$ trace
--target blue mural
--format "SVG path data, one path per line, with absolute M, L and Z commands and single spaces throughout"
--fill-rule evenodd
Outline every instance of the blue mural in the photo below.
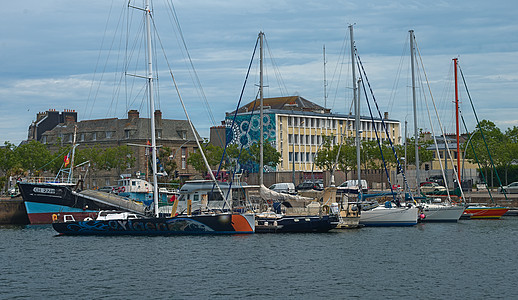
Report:
M 233 116 L 229 116 L 225 119 L 226 133 L 226 143 L 242 145 L 246 148 L 250 147 L 254 143 L 258 143 L 260 139 L 260 117 L 258 113 L 253 115 L 238 115 L 233 125 L 232 124 Z M 275 114 L 263 114 L 263 129 L 264 141 L 269 143 L 275 147 L 276 143 L 276 127 Z
M 259 143 L 260 139 L 260 117 L 258 113 L 253 115 L 237 115 L 234 124 L 232 124 L 233 116 L 229 116 L 225 119 L 226 133 L 226 142 L 229 144 L 236 144 L 241 146 L 245 149 L 248 148 L 255 143 Z M 264 142 L 269 143 L 276 149 L 276 127 L 275 114 L 263 114 L 263 130 Z M 247 162 L 240 167 L 251 172 L 258 172 L 258 167 L 255 163 Z M 265 171 L 268 172 L 275 171 L 275 168 L 265 166 Z

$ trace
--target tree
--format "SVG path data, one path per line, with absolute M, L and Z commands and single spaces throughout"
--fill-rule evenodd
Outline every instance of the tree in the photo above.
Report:
M 45 170 L 49 169 L 48 161 L 51 161 L 52 156 L 50 152 L 45 145 L 39 142 L 33 140 L 14 149 L 15 161 L 16 165 L 26 171 L 31 171 L 37 173 L 45 169 Z
M 479 159 L 477 160 L 481 165 L 485 174 L 486 182 L 488 178 L 488 171 L 491 170 L 491 186 L 493 186 L 493 176 L 494 174 L 491 160 L 496 165 L 503 166 L 506 159 L 509 160 L 506 156 L 505 136 L 493 122 L 486 120 L 482 120 L 478 125 L 479 130 L 473 131 L 471 139 L 469 149 L 466 153 L 466 158 L 473 160 Z M 475 149 L 476 153 L 472 151 Z
M 332 146 L 331 145 L 332 137 L 323 136 L 323 143 L 317 153 L 315 159 L 315 165 L 321 169 L 327 170 L 338 169 L 342 170 L 347 173 L 351 169 L 356 169 L 356 149 L 351 139 L 345 141 L 344 143 Z
M 202 144 L 203 153 L 204 153 L 211 168 L 217 166 L 221 160 L 222 155 L 224 150 L 220 147 L 217 147 L 205 140 Z M 193 167 L 197 171 L 205 174 L 207 171 L 206 165 L 204 161 L 200 150 L 199 152 L 191 153 L 187 159 L 187 163 Z

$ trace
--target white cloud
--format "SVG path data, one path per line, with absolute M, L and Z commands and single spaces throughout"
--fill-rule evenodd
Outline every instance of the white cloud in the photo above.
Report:
M 452 1 L 370 1 L 360 4 L 355 1 L 223 1 L 182 0 L 174 2 L 184 36 L 216 122 L 224 118 L 224 113 L 235 109 L 258 32 L 264 31 L 287 91 L 323 104 L 323 75 L 322 46 L 326 44 L 328 91 L 328 105 L 339 112 L 347 112 L 350 100 L 350 65 L 344 64 L 340 80 L 334 74 L 342 44 L 347 38 L 347 25 L 354 22 L 356 42 L 376 96 L 383 110 L 389 110 L 391 117 L 403 120 L 411 113 L 406 66 L 402 69 L 397 92 L 393 88 L 400 62 L 408 64 L 405 42 L 409 29 L 414 29 L 433 91 L 446 115 L 451 101 L 446 94 L 452 57 L 460 56 L 460 61 L 480 118 L 494 120 L 498 126 L 506 127 L 516 123 L 516 108 L 518 56 L 518 26 L 514 20 L 518 10 L 513 1 L 470 1 L 468 6 Z M 116 31 L 124 31 L 120 10 L 126 3 L 98 1 L 76 2 L 54 0 L 14 2 L 5 9 L 0 25 L 4 30 L 0 38 L 0 54 L 3 59 L 0 77 L 0 114 L 18 116 L 0 121 L 2 132 L 0 139 L 17 143 L 26 138 L 27 129 L 37 112 L 52 108 L 77 110 L 80 118 L 124 117 L 132 102 L 135 108 L 146 109 L 139 98 L 125 100 L 111 84 L 118 79 L 113 73 L 123 61 L 122 55 L 115 54 L 114 50 L 126 44 L 112 38 Z M 161 16 L 163 3 L 155 3 L 155 19 L 171 63 L 194 122 L 201 134 L 207 136 L 210 123 L 203 101 L 191 81 L 172 26 L 168 18 Z M 183 118 L 174 89 L 162 93 L 160 106 L 165 118 Z M 274 69 L 268 65 L 268 96 L 280 96 L 280 91 Z M 106 73 L 98 90 L 96 82 L 92 91 L 92 73 L 97 72 L 96 81 L 104 69 Z M 256 87 L 250 85 L 242 101 L 247 102 L 255 95 Z M 248 82 L 257 83 L 257 65 Z M 160 85 L 172 88 L 166 76 L 161 79 Z M 110 48 L 112 55 L 105 58 Z M 271 64 L 268 57 L 264 63 Z

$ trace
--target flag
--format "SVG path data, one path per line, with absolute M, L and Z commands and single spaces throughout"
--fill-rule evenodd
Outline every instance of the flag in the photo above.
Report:
M 67 167 L 70 163 L 69 153 L 65 155 L 64 160 L 64 166 Z

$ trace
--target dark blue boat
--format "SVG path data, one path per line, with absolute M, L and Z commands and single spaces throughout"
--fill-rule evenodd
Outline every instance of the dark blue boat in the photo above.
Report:
M 169 217 L 133 218 L 124 219 L 122 218 L 112 219 L 76 221 L 61 222 L 52 224 L 53 228 L 61 235 L 94 235 L 98 236 L 129 235 L 161 236 L 168 235 L 186 235 L 209 234 L 243 234 L 254 233 L 255 223 L 254 214 L 213 214 Z

